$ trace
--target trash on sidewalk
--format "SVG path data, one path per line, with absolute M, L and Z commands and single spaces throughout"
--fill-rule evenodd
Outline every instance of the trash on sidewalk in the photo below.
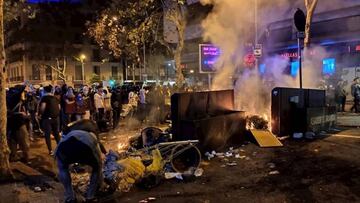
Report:
M 235 162 L 230 162 L 225 165 L 229 166 L 237 166 L 237 163 Z
M 41 187 L 37 187 L 39 186 L 35 187 L 34 186 L 34 191 L 37 192 L 41 192 L 42 191 Z
M 278 137 L 279 140 L 282 141 L 287 139 L 291 137 L 289 136 L 281 136 L 283 137 Z
M 173 172 L 166 172 L 164 175 L 165 179 L 171 179 L 176 178 L 180 180 L 183 180 L 182 175 L 181 173 Z
M 293 133 L 293 138 L 295 139 L 299 139 L 303 138 L 303 133 Z
M 201 177 L 203 174 L 204 170 L 201 168 L 199 168 L 195 170 L 194 175 L 196 177 Z
M 139 203 L 146 203 L 156 201 L 156 198 L 154 197 L 149 197 L 143 200 L 140 200 Z
M 280 174 L 280 172 L 276 170 L 272 171 L 271 172 L 270 170 L 269 175 L 276 175 Z
M 245 159 L 246 157 L 247 156 L 243 156 L 239 154 L 237 154 L 236 153 L 235 158 L 240 159 Z
M 272 169 L 276 168 L 276 165 L 273 163 L 269 163 L 267 164 L 270 169 Z

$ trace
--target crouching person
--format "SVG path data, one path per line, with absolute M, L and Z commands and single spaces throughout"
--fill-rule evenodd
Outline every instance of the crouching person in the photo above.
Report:
M 63 137 L 59 143 L 55 153 L 57 163 L 59 172 L 59 181 L 63 184 L 65 192 L 65 202 L 76 202 L 75 194 L 72 186 L 72 182 L 69 170 L 69 165 L 76 163 L 87 165 L 92 168 L 92 173 L 90 178 L 90 182 L 85 197 L 88 202 L 96 202 L 95 194 L 101 186 L 103 182 L 102 165 L 100 145 L 101 145 L 96 135 L 92 132 L 81 130 L 72 130 Z

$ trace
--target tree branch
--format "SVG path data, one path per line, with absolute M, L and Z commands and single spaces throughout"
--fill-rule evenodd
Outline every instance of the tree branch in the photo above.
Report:
M 305 6 L 308 10 L 309 4 L 309 0 L 305 0 Z

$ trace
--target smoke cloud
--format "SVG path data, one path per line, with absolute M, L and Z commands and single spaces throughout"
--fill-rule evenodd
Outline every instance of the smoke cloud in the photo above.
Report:
M 299 77 L 293 78 L 289 73 L 285 74 L 289 67 L 289 59 L 282 56 L 264 56 L 263 63 L 267 64 L 265 72 L 260 74 L 258 68 L 250 68 L 244 67 L 244 56 L 250 51 L 245 48 L 254 43 L 255 29 L 255 1 L 223 0 L 201 0 L 201 4 L 213 4 L 213 10 L 202 23 L 204 31 L 203 37 L 205 41 L 209 41 L 213 44 L 220 48 L 222 53 L 216 65 L 217 72 L 213 79 L 212 88 L 214 90 L 234 88 L 237 108 L 245 111 L 249 114 L 270 115 L 271 90 L 275 87 L 299 87 Z M 314 47 L 304 51 L 305 61 L 303 61 L 303 88 L 317 88 L 322 77 L 321 67 L 322 59 L 330 55 L 321 47 Z M 289 19 L 289 13 L 293 14 L 296 8 L 292 8 L 291 0 L 278 0 L 266 1 L 258 0 L 259 21 L 258 24 L 259 37 L 263 34 L 265 22 L 269 24 L 269 20 L 278 20 Z M 299 6 L 304 1 L 296 1 Z M 283 11 L 281 12 L 268 12 L 270 11 Z

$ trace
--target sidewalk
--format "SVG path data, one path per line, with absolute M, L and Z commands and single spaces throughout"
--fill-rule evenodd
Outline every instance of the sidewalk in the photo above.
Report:
M 20 162 L 12 162 L 11 166 L 17 178 L 17 182 L 7 183 L 0 183 L 0 203 L 53 203 L 64 202 L 63 197 L 63 187 L 60 182 L 55 182 L 56 168 L 54 160 L 52 156 L 48 155 L 44 137 L 37 135 L 32 143 L 31 141 L 30 165 L 26 165 Z M 119 143 L 123 143 L 133 135 L 138 134 L 140 130 L 128 130 L 120 129 L 122 130 L 111 131 L 100 136 L 107 149 L 117 149 Z M 36 192 L 34 190 L 34 186 L 41 185 L 44 183 L 49 185 L 52 187 L 44 191 Z M 53 149 L 56 145 L 54 139 L 52 139 Z M 35 185 L 25 185 L 30 182 Z
M 337 114 L 337 124 L 338 126 L 355 127 L 360 127 L 360 114 L 358 113 L 344 112 L 340 112 L 338 113 Z
M 63 196 L 63 189 L 61 184 L 35 170 L 20 162 L 15 162 L 10 164 L 13 169 L 13 171 L 18 180 L 16 182 L 0 184 L 0 203 L 52 203 L 63 202 L 63 199 L 61 199 Z M 35 186 L 38 189 L 42 188 L 42 191 L 35 191 Z

